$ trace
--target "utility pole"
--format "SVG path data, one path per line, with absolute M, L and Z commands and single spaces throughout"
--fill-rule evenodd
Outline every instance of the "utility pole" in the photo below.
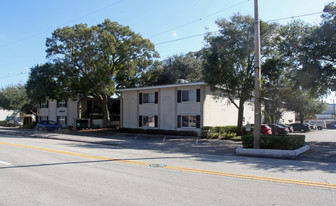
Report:
M 259 4 L 258 0 L 254 0 L 254 37 L 255 49 L 254 47 L 255 53 L 255 94 L 254 98 L 255 104 L 254 125 L 254 148 L 260 148 L 260 143 L 261 123 L 261 104 L 260 99 L 261 77 L 261 73 L 260 52 L 260 31 L 259 10 Z

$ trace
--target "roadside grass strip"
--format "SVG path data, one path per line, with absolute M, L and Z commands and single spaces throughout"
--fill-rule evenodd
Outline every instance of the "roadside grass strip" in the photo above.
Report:
M 174 170 L 182 172 L 187 172 L 204 174 L 220 176 L 231 177 L 245 179 L 273 182 L 291 184 L 307 186 L 319 187 L 326 188 L 336 189 L 336 184 L 323 183 L 306 181 L 295 180 L 278 178 L 250 175 L 241 174 L 216 171 L 191 168 L 171 166 L 163 166 L 162 169 L 167 169 Z M 131 164 L 146 166 L 152 165 L 152 163 L 141 162 L 137 161 L 125 160 L 110 158 L 84 154 L 64 151 L 31 146 L 16 144 L 12 143 L 0 142 L 0 144 L 8 145 L 18 147 L 49 152 L 68 155 L 86 158 L 100 160 L 116 162 Z

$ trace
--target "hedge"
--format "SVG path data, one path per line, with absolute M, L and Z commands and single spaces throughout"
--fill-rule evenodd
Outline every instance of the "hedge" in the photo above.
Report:
M 205 138 L 214 139 L 212 138 L 221 139 L 228 139 L 232 138 L 236 136 L 236 132 L 237 128 L 236 126 L 220 126 L 212 127 L 208 126 L 202 128 L 201 136 Z
M 305 145 L 305 135 L 261 135 L 260 138 L 260 148 L 263 149 L 275 149 L 290 150 L 294 150 L 299 148 Z M 242 137 L 242 144 L 244 148 L 253 148 L 254 136 L 252 135 L 245 135 L 243 136 Z
M 8 121 L 6 120 L 2 121 L 0 121 L 0 126 L 7 126 Z
M 124 128 L 120 128 L 116 131 L 120 132 L 129 133 L 149 134 L 167 135 L 184 136 L 198 136 L 196 132 L 192 131 L 182 131 L 170 130 L 152 129 L 140 129 Z

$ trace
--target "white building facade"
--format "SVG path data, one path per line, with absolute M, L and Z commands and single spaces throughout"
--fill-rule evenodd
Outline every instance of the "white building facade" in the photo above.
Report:
M 67 101 L 61 100 L 63 101 L 52 100 L 48 100 L 40 103 L 40 108 L 38 113 L 39 117 L 38 121 L 45 120 L 52 120 L 57 122 L 65 126 L 71 126 L 74 124 L 74 120 L 78 117 L 78 109 L 77 105 L 78 101 Z
M 125 128 L 144 129 L 154 129 L 184 131 L 194 131 L 197 135 L 201 135 L 201 128 L 205 126 L 216 126 L 237 125 L 238 109 L 226 98 L 216 98 L 210 90 L 210 86 L 203 82 L 189 83 L 166 85 L 137 88 L 121 89 L 117 90 L 121 95 L 121 127 Z M 254 124 L 254 104 L 251 102 L 246 102 L 244 106 L 244 123 Z

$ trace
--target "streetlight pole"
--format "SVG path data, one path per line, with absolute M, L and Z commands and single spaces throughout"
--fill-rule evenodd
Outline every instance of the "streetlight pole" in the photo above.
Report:
M 254 0 L 254 40 L 255 46 L 254 51 L 255 49 L 255 94 L 254 98 L 255 104 L 254 125 L 254 148 L 260 148 L 260 143 L 261 123 L 261 104 L 260 99 L 261 77 L 261 73 L 260 52 L 260 31 L 259 12 L 258 10 L 259 4 L 258 0 Z

